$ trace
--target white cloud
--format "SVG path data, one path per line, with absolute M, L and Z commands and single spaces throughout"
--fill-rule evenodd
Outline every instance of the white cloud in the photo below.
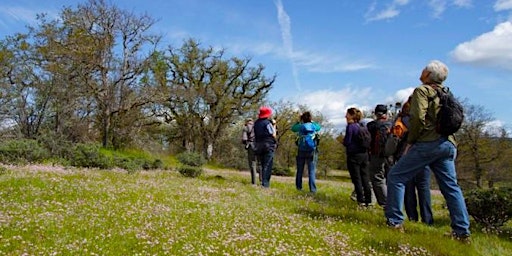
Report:
M 390 4 L 380 11 L 376 11 L 376 2 L 373 2 L 366 13 L 365 16 L 367 22 L 392 19 L 400 14 L 400 12 L 399 7 L 407 5 L 409 2 L 409 0 L 393 0 Z
M 325 118 L 339 130 L 346 124 L 345 119 L 345 112 L 348 107 L 356 107 L 362 109 L 368 109 L 368 107 L 361 104 L 368 98 L 371 92 L 371 88 L 355 89 L 346 86 L 344 89 L 336 91 L 328 90 L 319 90 L 311 92 L 305 92 L 293 96 L 290 101 L 305 105 L 311 108 L 311 110 L 318 111 L 323 114 Z
M 495 4 L 494 5 L 494 10 L 496 11 L 500 11 L 511 10 L 512 8 L 512 0 L 497 0 Z
M 470 0 L 454 0 L 453 3 L 455 6 L 462 7 L 471 7 L 472 5 L 472 1 Z
M 495 66 L 508 69 L 512 69 L 512 22 L 508 21 L 498 24 L 492 32 L 485 33 L 470 41 L 458 45 L 451 53 L 451 55 L 455 61 L 478 65 Z
M 402 8 L 410 3 L 410 0 L 394 0 L 383 8 L 377 11 L 377 2 L 375 1 L 371 4 L 366 13 L 365 18 L 367 22 L 383 20 L 388 20 L 396 17 L 401 14 L 401 8 Z M 432 16 L 435 18 L 440 18 L 447 8 L 450 3 L 455 6 L 469 8 L 472 4 L 472 0 L 452 0 L 451 2 L 448 0 L 428 0 L 427 3 L 432 11 Z
M 8 16 L 18 21 L 29 23 L 34 23 L 36 20 L 36 15 L 40 12 L 34 11 L 34 10 L 21 7 L 3 7 L 0 12 L 2 12 Z
M 381 96 L 375 97 L 373 89 L 369 87 L 361 88 L 352 88 L 351 86 L 347 86 L 340 90 L 320 90 L 309 92 L 304 92 L 292 96 L 289 101 L 308 106 L 311 110 L 318 111 L 339 131 L 343 131 L 346 124 L 345 115 L 346 110 L 351 107 L 355 107 L 361 109 L 362 111 L 371 113 L 376 105 L 379 104 L 393 105 L 397 102 L 404 103 L 412 93 L 415 88 L 411 87 L 399 90 L 388 96 Z M 369 102 L 371 98 L 383 99 L 383 101 L 375 102 Z
M 299 67 L 304 68 L 310 72 L 326 73 L 339 72 L 347 72 L 358 71 L 358 70 L 374 68 L 374 64 L 372 62 L 363 60 L 351 61 L 344 58 L 335 54 L 324 54 L 316 52 L 315 53 L 311 53 L 303 51 L 298 52 L 294 52 L 293 57 L 294 63 Z
M 446 0 L 429 0 L 429 2 L 428 3 L 431 8 L 433 12 L 432 15 L 433 17 L 438 18 L 443 14 L 446 9 L 446 4 L 447 6 Z
M 293 54 L 293 39 L 291 31 L 291 20 L 285 10 L 281 0 L 277 0 L 275 3 L 277 10 L 277 16 L 278 20 L 281 30 L 282 38 L 285 52 L 288 57 L 291 58 Z M 299 82 L 297 69 L 295 65 L 292 60 L 292 74 L 294 78 L 295 83 L 297 90 L 301 90 L 300 82 Z

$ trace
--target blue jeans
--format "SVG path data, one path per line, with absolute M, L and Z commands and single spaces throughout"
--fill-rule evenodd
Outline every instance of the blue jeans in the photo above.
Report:
M 434 224 L 433 223 L 433 217 L 431 205 L 430 180 L 430 168 L 426 167 L 423 171 L 421 171 L 408 182 L 405 187 L 405 196 L 404 200 L 405 210 L 409 220 L 414 221 L 418 221 L 420 216 L 423 223 L 430 225 Z M 418 203 L 419 205 L 419 211 L 420 215 L 418 217 Z
M 425 170 L 425 166 L 429 166 L 436 178 L 440 189 L 446 201 L 450 213 L 451 227 L 454 233 L 458 235 L 470 235 L 469 225 L 470 227 L 469 217 L 462 192 L 457 182 L 455 166 L 456 147 L 444 137 L 436 141 L 428 142 L 418 142 L 411 146 L 407 154 L 401 157 L 397 163 L 393 166 L 388 175 L 388 183 L 387 204 L 385 210 L 385 214 L 388 224 L 395 225 L 402 224 L 404 218 L 400 207 L 403 205 L 405 184 L 420 172 Z
M 267 188 L 270 187 L 270 180 L 272 172 L 273 163 L 274 151 L 268 151 L 258 155 L 259 162 L 261 163 L 262 181 L 262 186 Z
M 307 164 L 308 168 L 308 183 L 310 192 L 315 193 L 317 191 L 315 182 L 316 176 L 316 166 L 318 159 L 318 154 L 316 151 L 310 152 L 303 152 L 299 151 L 296 158 L 297 171 L 296 174 L 296 187 L 298 190 L 302 190 L 302 180 L 305 164 Z

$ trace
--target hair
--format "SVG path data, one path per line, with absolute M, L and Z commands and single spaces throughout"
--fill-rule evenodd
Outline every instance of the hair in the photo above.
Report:
M 363 114 L 359 109 L 355 108 L 349 108 L 348 110 L 347 108 L 347 113 L 351 115 L 353 118 L 354 122 L 358 122 L 362 119 L 363 115 Z
M 431 82 L 438 83 L 442 83 L 446 80 L 448 73 L 448 68 L 445 64 L 440 61 L 436 60 L 432 60 L 425 68 L 426 71 L 430 72 L 428 78 Z
M 307 123 L 312 121 L 312 116 L 310 112 L 308 111 L 304 112 L 301 116 L 301 120 L 303 123 Z
M 411 102 L 410 102 L 412 98 L 413 97 L 409 96 L 408 100 L 403 104 L 401 113 L 399 113 L 403 116 L 409 115 L 410 107 Z

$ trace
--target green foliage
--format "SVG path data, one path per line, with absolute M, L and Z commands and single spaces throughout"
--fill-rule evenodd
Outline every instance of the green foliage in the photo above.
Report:
M 206 163 L 206 159 L 200 154 L 196 152 L 181 152 L 183 153 L 179 153 L 176 157 L 181 164 L 195 167 L 199 167 L 205 164 Z
M 0 166 L 0 175 L 2 175 L 7 174 L 8 170 L 6 167 L 2 166 Z
M 7 163 L 38 163 L 50 157 L 47 152 L 36 140 L 26 139 L 17 139 L 5 141 L 0 144 L 0 161 Z
M 508 220 L 512 219 L 512 188 L 508 187 L 503 188 L 483 189 L 478 189 L 470 191 L 465 195 L 467 208 L 469 213 L 475 220 L 479 224 L 483 225 L 484 229 L 491 232 L 499 230 Z
M 294 174 L 289 167 L 285 167 L 279 166 L 274 165 L 272 169 L 272 174 L 278 176 L 294 176 Z
M 184 176 L 193 178 L 198 177 L 203 173 L 203 169 L 200 167 L 194 166 L 185 165 L 178 167 L 178 172 Z
M 115 166 L 114 162 L 112 158 L 107 156 L 100 151 L 100 146 L 96 144 L 77 144 L 74 148 L 74 153 L 71 157 L 70 162 L 73 166 L 80 167 L 105 169 L 112 168 Z

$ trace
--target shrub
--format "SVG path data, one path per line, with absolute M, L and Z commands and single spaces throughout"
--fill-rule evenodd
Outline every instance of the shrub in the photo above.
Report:
M 293 176 L 293 174 L 289 167 L 285 167 L 277 166 L 273 166 L 272 170 L 272 174 L 278 176 Z
M 113 159 L 101 153 L 99 145 L 93 144 L 75 144 L 74 152 L 70 160 L 71 165 L 78 167 L 94 168 L 107 169 L 114 167 L 114 163 Z
M 475 220 L 479 224 L 483 225 L 485 231 L 498 231 L 506 222 L 512 218 L 512 188 L 494 188 L 492 189 L 478 189 L 470 191 L 465 195 L 468 212 Z
M 201 167 L 185 165 L 182 166 L 178 168 L 178 170 L 179 173 L 186 177 L 190 177 L 194 178 L 199 176 L 202 174 L 203 170 Z
M 25 162 L 34 163 L 41 162 L 44 160 L 49 158 L 49 154 L 36 140 L 26 139 L 17 139 L 15 140 L 10 140 L 3 142 L 0 146 L 0 161 L 8 163 L 27 163 Z
M 164 164 L 162 160 L 159 159 L 155 159 L 152 164 L 151 167 L 151 169 L 162 169 L 164 168 Z
M 179 162 L 185 165 L 197 167 L 199 167 L 205 164 L 207 162 L 206 161 L 201 154 L 194 152 L 182 152 L 176 156 Z

